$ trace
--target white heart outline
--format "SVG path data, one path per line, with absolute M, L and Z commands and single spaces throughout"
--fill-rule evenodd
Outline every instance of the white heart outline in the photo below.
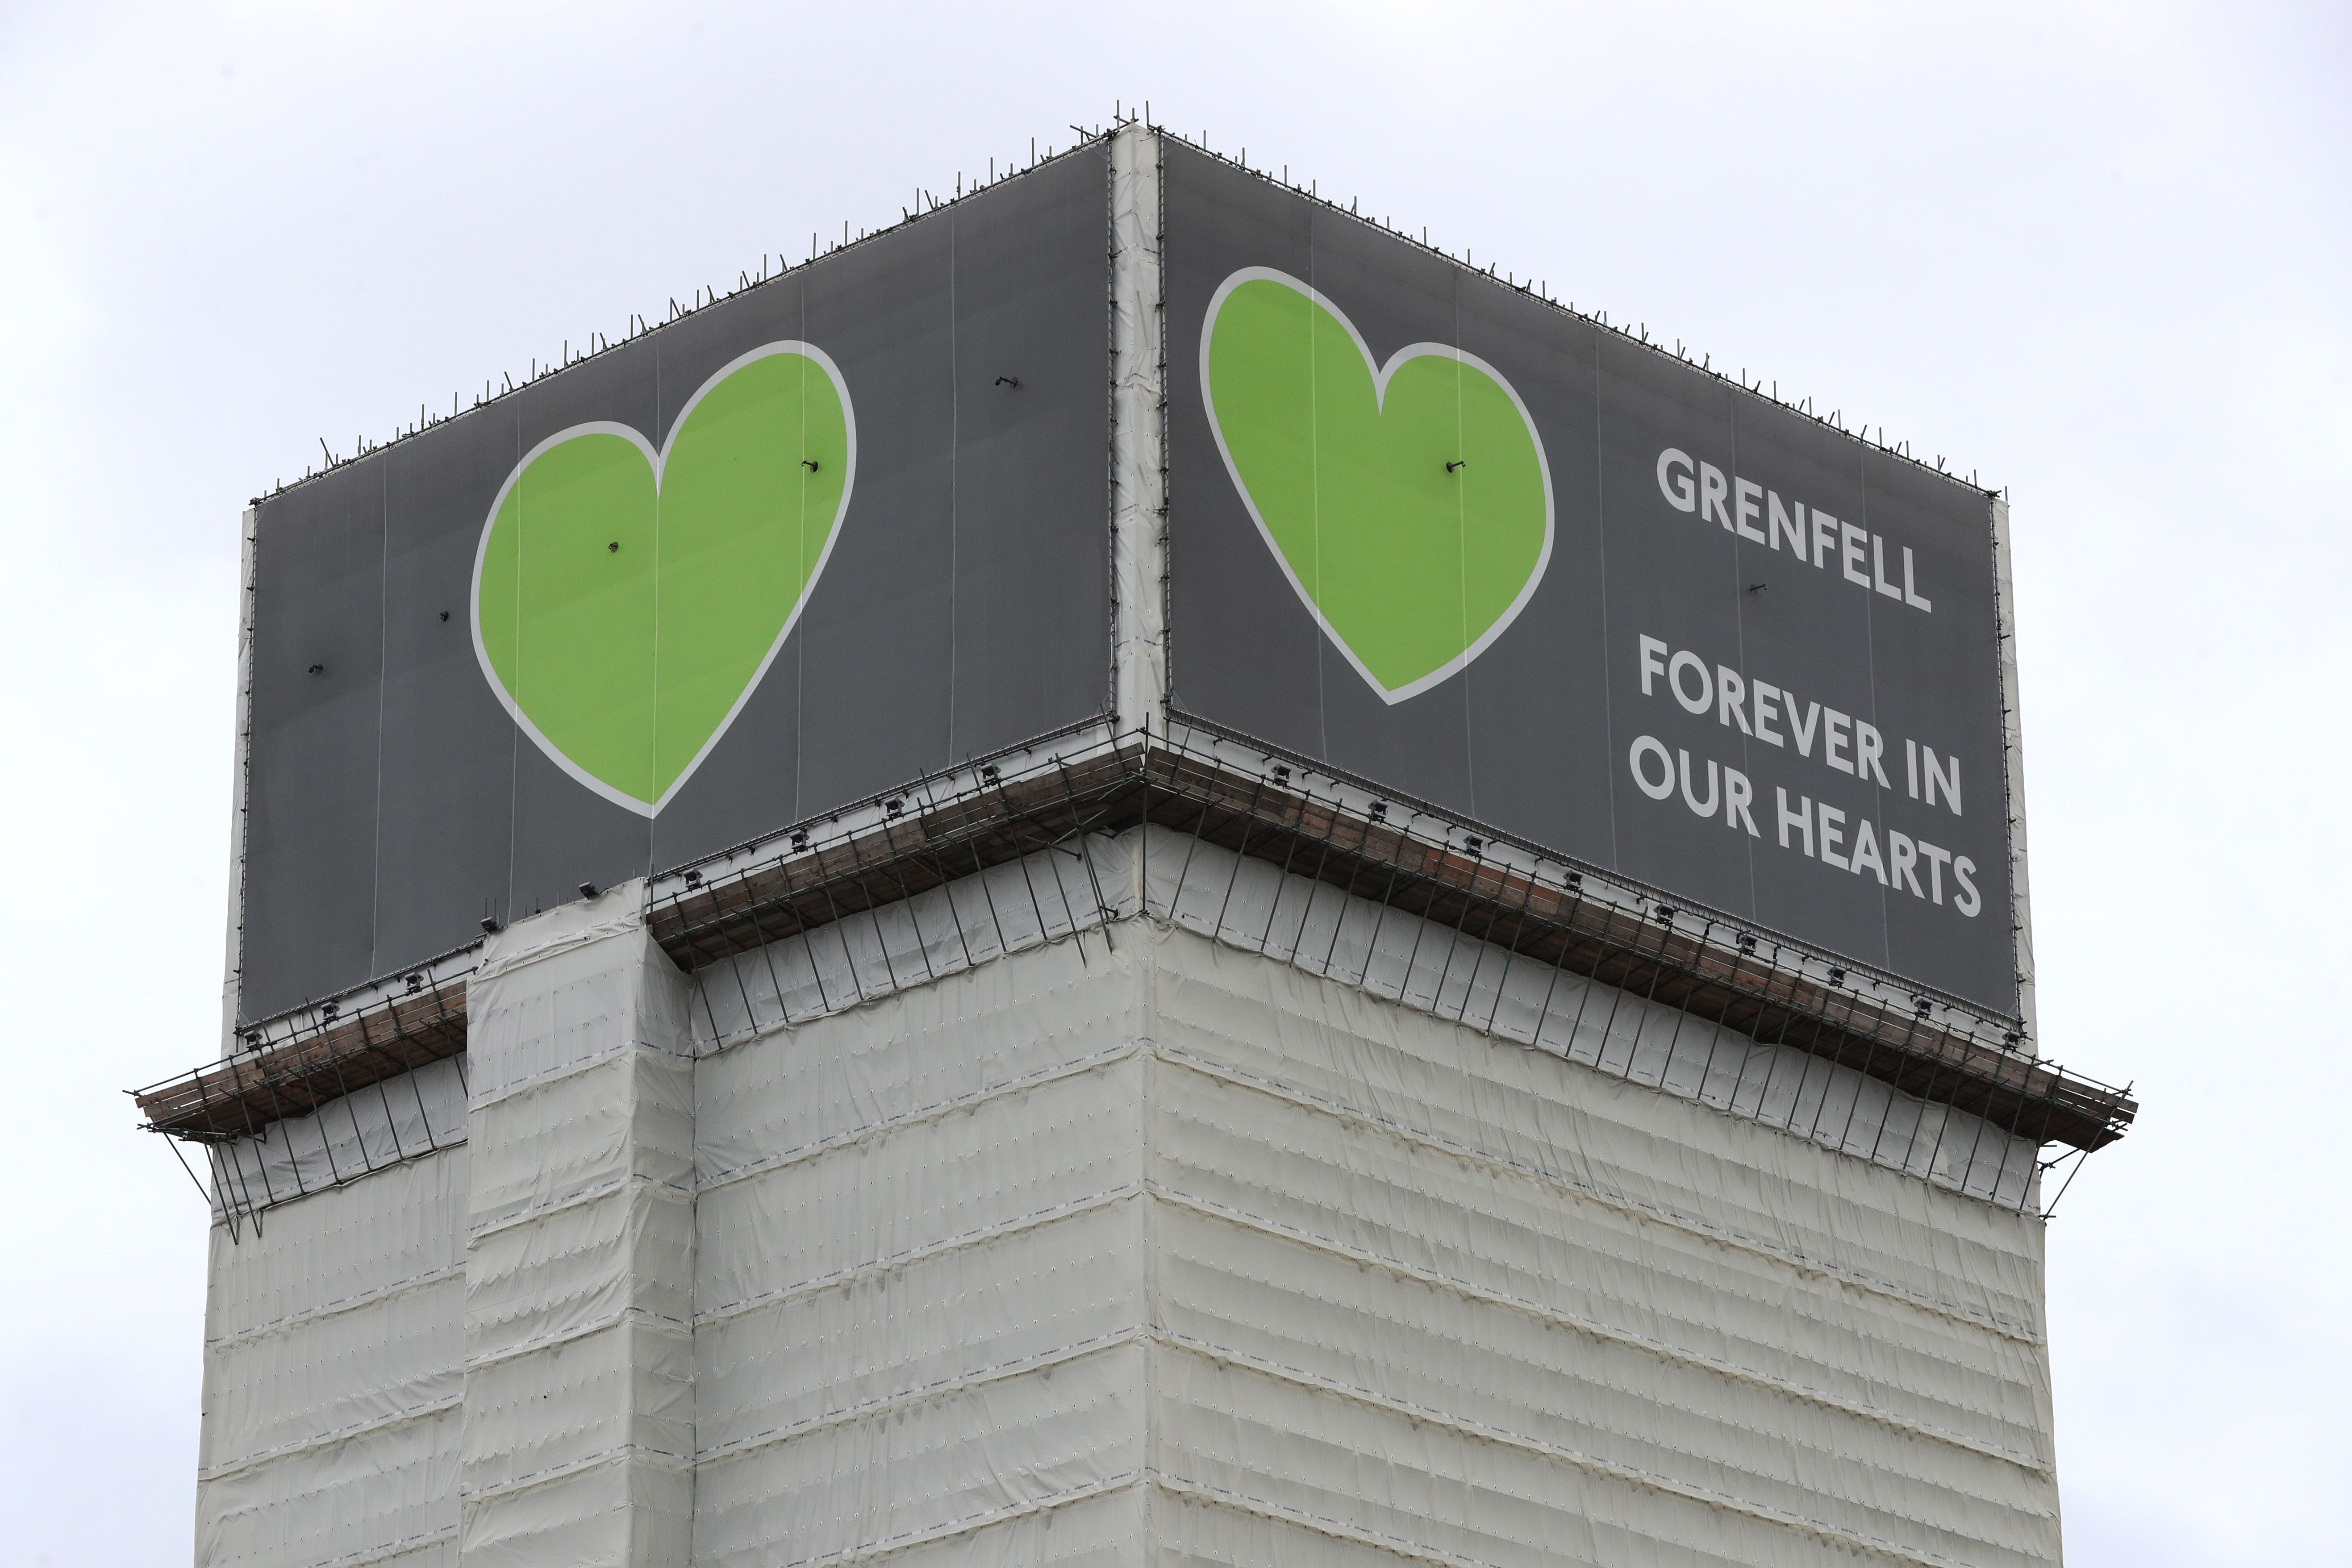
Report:
M 730 729 L 761 682 L 813 596 L 844 527 L 856 478 L 857 448 L 854 405 L 839 368 L 824 351 L 802 340 L 782 340 L 761 345 L 727 363 L 707 378 L 678 411 L 658 452 L 635 427 L 612 421 L 592 421 L 568 427 L 534 445 L 516 464 L 494 497 L 478 542 L 468 602 L 474 651 L 486 681 L 516 724 L 568 775 L 601 797 L 651 820 L 691 778 Z M 509 492 L 536 458 L 558 445 L 588 433 L 616 436 L 634 444 L 649 461 L 658 496 L 669 450 L 701 399 L 737 371 L 761 358 L 798 353 L 818 365 L 831 380 L 843 413 L 847 441 L 842 495 L 824 543 L 794 604 L 761 660 L 730 709 L 691 760 L 656 800 L 647 803 L 615 788 L 581 768 L 525 714 L 493 668 L 483 642 L 480 620 L 481 578 L 491 531 Z
M 1547 454 L 1537 425 L 1511 382 L 1488 362 L 1447 344 L 1424 342 L 1404 345 L 1383 364 L 1375 365 L 1369 346 L 1347 313 L 1310 285 L 1274 268 L 1248 267 L 1234 271 L 1215 290 L 1205 310 L 1201 336 L 1199 382 L 1209 422 L 1232 481 L 1272 555 L 1320 629 L 1376 694 L 1391 706 L 1417 696 L 1467 667 L 1511 626 L 1542 581 L 1552 552 L 1555 532 L 1555 507 Z M 1371 673 L 1313 599 L 1264 519 L 1226 445 L 1214 404 L 1210 374 L 1210 348 L 1217 319 L 1228 296 L 1244 284 L 1260 280 L 1273 281 L 1304 295 L 1336 320 L 1354 341 L 1374 381 L 1377 408 L 1384 408 L 1385 390 L 1396 370 L 1410 360 L 1432 356 L 1450 359 L 1485 374 L 1507 395 L 1521 416 L 1538 458 L 1544 492 L 1544 532 L 1538 558 L 1515 600 L 1478 638 L 1444 665 L 1393 691 Z

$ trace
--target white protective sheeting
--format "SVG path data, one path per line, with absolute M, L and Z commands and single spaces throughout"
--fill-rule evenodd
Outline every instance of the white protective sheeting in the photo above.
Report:
M 1329 889 L 1319 941 L 1370 973 L 1370 990 L 1235 948 L 1239 932 L 1298 930 L 1280 901 L 1309 889 L 1171 837 L 1142 857 L 1135 836 L 1093 851 L 1108 901 L 1139 872 L 1175 924 L 1129 921 L 786 1029 L 739 1032 L 698 1066 L 698 1563 L 822 1562 L 983 1546 L 987 1531 L 1148 1489 L 1146 1550 L 1167 1560 L 1790 1563 L 1843 1557 L 1925 1563 L 2046 1563 L 2057 1552 L 2037 1220 L 1908 1175 L 1813 1125 L 1859 1099 L 1873 1139 L 1915 1140 L 1920 1108 L 1795 1054 L 1710 1040 L 1569 976 L 1529 994 L 1443 932 L 1397 916 L 1360 932 Z M 1547 1019 L 1543 1050 L 1499 1039 L 1515 1001 L 1526 1037 Z
M 1149 1178 L 1154 1194 L 1155 1460 L 1162 1474 L 1280 1538 L 1326 1518 L 1451 1559 L 1490 1563 L 1820 1562 L 1833 1548 L 1904 1561 L 1984 1565 L 2055 1562 L 2057 1532 L 2040 1305 L 2041 1223 L 1781 1133 L 1400 1008 L 1265 960 L 1169 932 L 1153 952 Z
M 1987 1132 L 1795 1053 L 1771 1049 L 1154 829 L 1072 845 L 683 977 L 648 940 L 634 887 L 510 928 L 473 978 L 467 1143 L 270 1211 L 238 1247 L 217 1230 L 199 1561 L 269 1566 L 408 1559 L 470 1564 L 1142 1563 L 1794 1564 L 1837 1561 L 2015 1568 L 2059 1559 L 2038 1217 L 1943 1151 Z
M 1605 1072 L 1706 1103 L 2012 1207 L 2030 1202 L 2038 1173 L 2037 1148 L 1974 1116 L 1906 1096 L 1879 1080 L 1792 1048 L 1769 1045 L 1640 996 L 1525 959 L 1455 931 L 1163 829 L 1149 827 L 1139 837 L 1149 910 L 1185 927 L 1319 974 L 1336 976 L 1412 1008 L 1564 1055 Z
M 465 1288 L 466 1362 L 460 1468 L 462 1561 L 469 1568 L 522 1568 L 541 1564 L 684 1565 L 689 1552 L 694 1419 L 691 1342 L 693 1065 L 687 1052 L 688 985 L 644 929 L 642 883 L 632 883 L 497 932 L 469 985 L 471 1187 Z
M 1164 311 L 1161 259 L 1162 195 L 1158 137 L 1142 125 L 1129 125 L 1111 138 L 1110 240 L 1111 244 L 1113 567 L 1116 728 L 1123 734 L 1165 733 L 1167 689 L 1165 500 L 1166 483 Z
M 436 1062 L 331 1101 L 313 1113 L 273 1122 L 259 1138 L 240 1138 L 210 1147 L 215 1214 L 242 1215 L 372 1174 L 383 1168 L 462 1142 L 467 1131 L 465 1063 L 462 1057 Z
M 698 1442 L 696 1562 L 715 1567 L 829 1560 L 893 1543 L 968 1535 L 970 1550 L 1034 1561 L 1093 1561 L 1119 1543 L 1092 1525 L 1047 1526 L 1045 1517 L 1085 1504 L 1098 1520 L 1111 1492 L 1141 1477 L 1144 1429 L 1139 1007 L 1144 999 L 1134 970 L 1093 935 L 1045 948 L 707 1058 L 699 1064 L 698 1139 L 701 1241 L 697 1277 Z
M 462 1145 L 275 1209 L 236 1238 L 220 1223 L 212 1235 L 194 1560 L 209 1568 L 282 1568 L 398 1562 L 405 1568 L 455 1568 L 457 1516 L 457 1460 L 463 1377 L 464 1218 L 467 1192 L 467 1151 Z

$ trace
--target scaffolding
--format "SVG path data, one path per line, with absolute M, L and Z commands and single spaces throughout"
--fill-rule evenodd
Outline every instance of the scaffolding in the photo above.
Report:
M 132 1093 L 146 1129 L 201 1147 L 213 1176 L 207 1195 L 232 1227 L 270 1207 L 463 1142 L 462 1099 L 467 1016 L 466 981 L 437 979 L 420 970 L 407 974 L 395 995 L 347 1012 L 335 1002 L 243 1031 L 235 1056 Z M 429 1106 L 418 1073 L 445 1061 L 455 1074 L 459 1106 Z M 289 1145 L 289 1131 L 307 1118 L 320 1118 L 306 1160 Z M 341 1108 L 341 1125 L 329 1128 L 322 1120 L 331 1108 Z
M 698 985 L 708 1038 L 798 1024 L 1044 942 L 1068 940 L 1136 916 L 1172 921 L 1491 1034 L 1515 973 L 1587 980 L 1732 1036 L 1848 1069 L 1923 1104 L 1966 1112 L 2001 1134 L 2002 1184 L 2013 1142 L 2091 1152 L 2123 1136 L 2137 1110 L 2129 1095 L 2033 1055 L 2019 1021 L 1918 986 L 1319 765 L 1180 713 L 1165 736 L 1081 727 L 914 784 L 651 879 L 646 912 L 654 940 Z M 465 1050 L 466 984 L 418 973 L 387 999 L 336 1017 L 333 1004 L 252 1032 L 257 1048 L 136 1093 L 148 1129 L 215 1148 L 215 1194 L 223 1187 L 221 1146 L 264 1136 L 272 1126 Z M 1378 932 L 1341 952 L 1337 904 L 1413 921 L 1448 942 L 1435 982 L 1412 989 L 1421 935 L 1401 977 L 1375 970 Z M 1174 871 L 1108 889 L 1087 844 L 1140 827 L 1184 847 Z M 738 956 L 796 949 L 804 973 L 719 1003 L 710 984 L 742 988 Z M 1248 868 L 1271 868 L 1306 896 L 1258 900 L 1256 926 L 1236 924 L 1236 888 Z M 1709 1062 L 1696 1096 L 1738 1114 L 1764 1116 L 1765 1094 L 1708 1097 Z M 1665 1067 L 1605 1058 L 1589 1064 L 1665 1089 Z M 2020 1207 L 2033 1200 L 2032 1183 L 2004 1185 Z M 1528 1043 L 1553 1049 L 1539 1016 Z
M 239 1037 L 245 1049 L 223 1063 L 184 1074 L 132 1093 L 149 1129 L 201 1144 L 258 1135 L 279 1121 L 315 1112 L 329 1102 L 465 1051 L 467 1039 L 466 982 L 430 982 L 418 974 L 415 990 L 345 1016 L 331 1003 L 308 1016 L 280 1022 L 278 1032 L 257 1026 Z

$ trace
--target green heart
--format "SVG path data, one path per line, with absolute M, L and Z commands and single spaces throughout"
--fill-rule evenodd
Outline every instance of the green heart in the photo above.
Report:
M 1201 377 L 1209 416 L 1234 481 L 1303 602 L 1359 672 L 1391 704 L 1419 694 L 1468 664 L 1509 626 L 1539 583 L 1552 548 L 1552 500 L 1546 458 L 1531 421 L 1509 384 L 1486 362 L 1443 343 L 1410 343 L 1375 371 L 1370 350 L 1344 314 L 1307 285 L 1271 268 L 1245 268 L 1225 280 L 1209 304 L 1202 336 Z
M 648 816 L 656 814 L 724 733 L 791 629 L 827 560 L 848 502 L 856 465 L 855 416 L 837 367 L 814 345 L 791 341 L 762 345 L 721 368 L 687 403 L 659 453 L 633 427 L 601 422 L 565 429 L 533 448 L 509 477 L 485 522 L 474 575 L 473 616 L 478 659 L 509 712 L 556 763 L 595 793 Z

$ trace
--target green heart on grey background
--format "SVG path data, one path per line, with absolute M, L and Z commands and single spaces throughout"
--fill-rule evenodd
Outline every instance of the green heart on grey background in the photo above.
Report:
M 1551 550 L 1553 520 L 1548 466 L 1534 425 L 1509 384 L 1486 363 L 1443 343 L 1410 343 L 1379 367 L 1348 318 L 1307 285 L 1271 268 L 1249 268 L 1229 277 L 1213 298 L 1202 325 L 1200 373 L 1210 420 L 1236 487 L 1303 602 L 1358 671 L 1391 704 L 1419 694 L 1465 666 L 1507 629 L 1539 583 Z
M 634 428 L 606 422 L 572 426 L 543 442 L 517 465 L 489 511 L 478 553 L 472 605 L 477 654 L 495 692 L 541 748 L 584 786 L 644 816 L 656 814 L 724 733 L 806 604 L 836 539 L 856 470 L 855 421 L 847 391 L 829 355 L 802 342 L 759 347 L 719 370 L 688 401 L 660 453 Z

